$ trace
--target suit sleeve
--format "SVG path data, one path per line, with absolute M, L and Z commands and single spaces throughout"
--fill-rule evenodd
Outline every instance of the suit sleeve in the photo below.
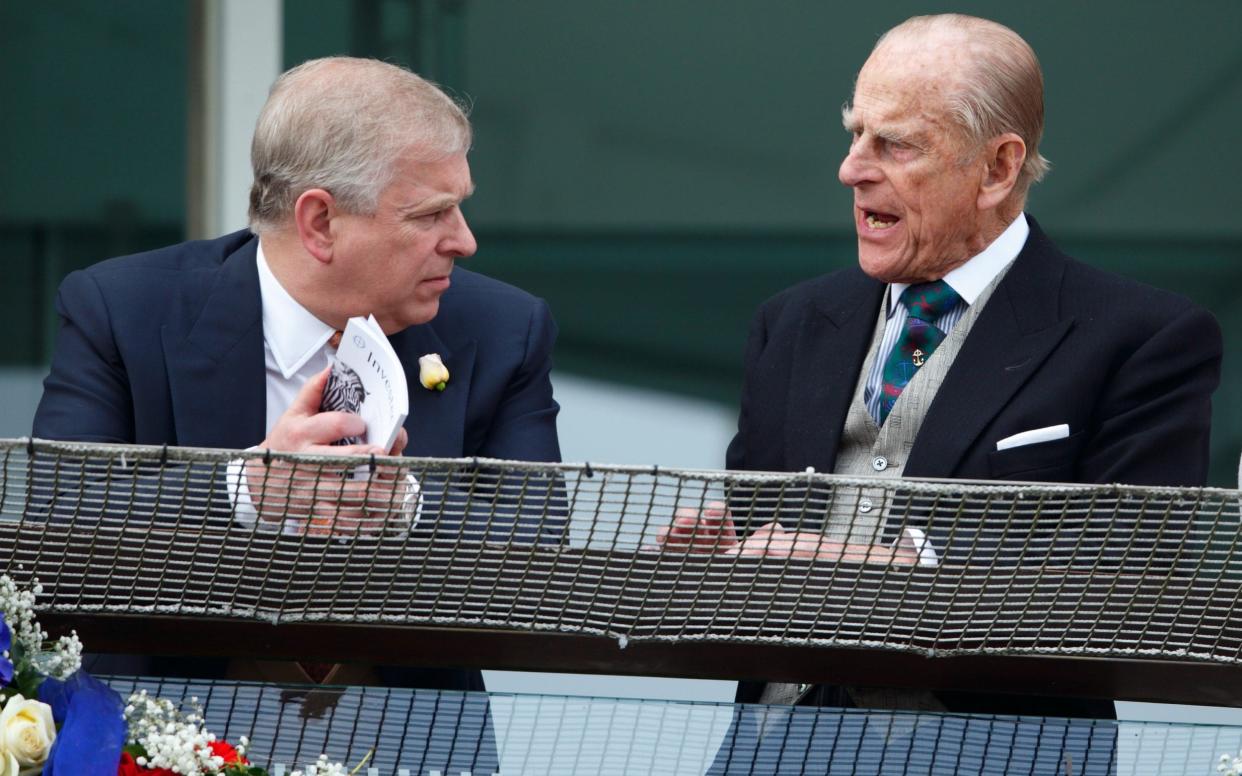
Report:
M 1121 364 L 1099 404 L 1099 411 L 1079 462 L 1079 481 L 1091 483 L 1119 483 L 1140 485 L 1203 486 L 1208 472 L 1212 393 L 1219 383 L 1222 353 L 1221 329 L 1212 315 L 1199 307 L 1190 307 L 1155 332 Z
M 33 435 L 39 438 L 80 441 L 130 443 L 134 441 L 134 421 L 129 382 L 117 347 L 107 304 L 95 280 L 87 273 L 79 271 L 70 274 L 62 283 L 55 302 L 61 322 L 50 372 L 44 383 L 44 391 L 34 418 Z
M 547 304 L 539 299 L 530 314 L 524 355 L 518 368 L 514 373 L 497 407 L 487 435 L 478 452 L 480 456 L 507 459 L 538 461 L 561 461 L 556 425 L 559 406 L 554 399 L 551 381 L 552 353 L 558 331 Z
M 133 404 L 128 374 L 118 348 L 107 301 L 91 274 L 79 271 L 65 277 L 55 301 L 61 323 L 51 367 L 34 420 L 32 436 L 66 442 L 135 443 Z M 108 519 L 130 522 L 157 521 L 171 528 L 186 520 L 201 528 L 203 517 L 216 516 L 226 525 L 231 507 L 220 475 L 210 465 L 158 466 L 113 463 L 102 472 L 98 463 L 59 455 L 47 465 L 36 464 L 27 512 L 31 518 L 63 521 Z
M 752 320 L 749 331 L 743 362 L 745 370 L 740 400 L 738 430 L 728 446 L 726 453 L 726 470 L 746 470 L 754 467 L 747 454 L 746 438 L 750 414 L 752 373 L 756 369 L 758 360 L 767 343 L 766 306 L 760 308 Z

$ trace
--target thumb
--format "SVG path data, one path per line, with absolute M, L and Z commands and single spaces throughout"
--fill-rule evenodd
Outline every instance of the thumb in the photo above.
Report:
M 306 381 L 289 406 L 287 413 L 302 416 L 311 416 L 319 413 L 323 398 L 323 393 L 327 383 L 331 368 L 330 366 Z

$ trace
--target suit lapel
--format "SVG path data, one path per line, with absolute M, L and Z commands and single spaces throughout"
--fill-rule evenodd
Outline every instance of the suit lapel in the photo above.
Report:
M 162 339 L 169 378 L 177 443 L 183 445 L 240 448 L 256 444 L 265 437 L 266 399 L 261 300 L 256 264 L 257 239 L 251 239 L 225 259 L 208 290 L 199 316 L 186 329 L 174 323 L 163 326 Z M 198 276 L 189 276 L 185 282 L 201 282 Z
M 956 467 L 983 431 L 1055 349 L 1075 323 L 1072 318 L 1060 319 L 1058 308 L 1059 291 L 1065 266 L 1064 258 L 1031 220 L 1031 233 L 1023 249 L 980 314 L 932 402 L 904 471 L 907 476 L 930 477 L 959 477 Z
M 865 276 L 860 270 L 852 269 L 843 274 L 840 283 L 824 283 L 802 322 L 794 346 L 792 373 L 783 426 L 786 431 L 786 463 L 791 467 L 813 466 L 819 472 L 832 472 L 850 401 L 872 337 L 875 319 L 885 286 Z
M 467 404 L 475 358 L 476 343 L 471 340 L 451 346 L 442 340 L 431 323 L 410 327 L 388 338 L 403 363 L 410 392 L 410 414 L 405 425 L 409 438 L 405 456 L 458 457 L 463 454 Z M 450 378 L 444 392 L 425 389 L 419 380 L 419 357 L 438 352 L 449 371 Z

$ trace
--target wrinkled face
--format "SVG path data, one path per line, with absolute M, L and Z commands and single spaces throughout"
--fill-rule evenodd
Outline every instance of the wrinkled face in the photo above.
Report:
M 843 112 L 845 127 L 852 137 L 849 152 L 838 170 L 841 183 L 854 189 L 854 216 L 861 269 L 880 281 L 914 283 L 938 279 L 986 246 L 977 200 L 984 173 L 982 154 L 974 153 L 944 108 L 951 81 L 947 77 L 957 69 L 950 50 L 882 50 L 875 51 L 858 76 L 852 105 Z
M 431 320 L 438 311 L 440 296 L 448 289 L 455 260 L 473 255 L 477 246 L 459 205 L 474 191 L 466 156 L 462 153 L 437 162 L 420 162 L 406 157 L 397 163 L 395 179 L 381 194 L 374 215 L 339 214 L 332 220 L 334 279 L 340 286 L 333 292 L 338 308 L 349 316 L 374 314 L 387 334 Z

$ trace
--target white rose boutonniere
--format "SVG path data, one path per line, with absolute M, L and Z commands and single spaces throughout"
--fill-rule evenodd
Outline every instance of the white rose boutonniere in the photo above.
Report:
M 9 699 L 0 713 L 0 750 L 3 754 L 3 776 L 7 776 L 11 773 L 19 773 L 23 776 L 40 773 L 57 734 L 51 708 L 48 704 L 16 694 Z
M 420 374 L 420 382 L 426 389 L 443 391 L 449 379 L 449 373 L 438 353 L 430 353 L 419 358 Z

